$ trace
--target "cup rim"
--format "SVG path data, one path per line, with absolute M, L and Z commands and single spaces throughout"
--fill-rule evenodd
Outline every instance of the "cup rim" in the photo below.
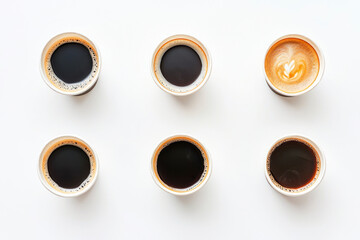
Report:
M 322 51 L 318 45 L 306 36 L 298 34 L 288 34 L 278 38 L 270 44 L 265 53 L 265 55 L 263 63 L 263 71 L 265 78 L 266 82 L 271 89 L 272 90 L 279 95 L 287 97 L 291 97 L 298 96 L 304 94 L 308 92 L 317 86 L 321 80 L 323 76 L 325 68 L 325 59 Z M 317 54 L 319 59 L 319 71 L 317 76 L 313 83 L 308 87 L 302 91 L 293 93 L 286 92 L 279 89 L 271 83 L 266 73 L 265 67 L 266 59 L 268 53 L 272 46 L 278 42 L 287 38 L 296 38 L 304 41 L 311 45 L 313 47 Z
M 206 83 L 210 77 L 212 69 L 212 58 L 210 53 L 203 43 L 199 41 L 199 40 L 192 36 L 184 34 L 177 34 L 168 37 L 158 44 L 152 56 L 151 64 L 150 65 L 150 69 L 152 77 L 158 87 L 164 91 L 175 96 L 186 96 L 194 93 L 200 90 Z M 177 39 L 179 38 L 183 38 L 191 41 L 199 45 L 199 46 L 203 51 L 207 59 L 207 72 L 202 81 L 199 85 L 192 89 L 186 92 L 175 92 L 170 90 L 161 84 L 157 78 L 157 77 L 154 71 L 154 67 L 157 53 L 161 48 L 163 46 L 169 41 L 172 40 Z M 167 81 L 165 78 L 163 79 Z
M 318 145 L 308 138 L 300 135 L 289 135 L 278 139 L 272 144 L 267 153 L 265 161 L 265 168 L 264 166 L 265 177 L 270 186 L 275 190 L 280 193 L 286 196 L 293 197 L 301 196 L 306 194 L 312 191 L 318 187 L 318 186 L 322 181 L 326 171 L 326 160 L 324 155 L 322 151 Z M 277 187 L 270 178 L 267 167 L 267 160 L 271 151 L 275 145 L 284 140 L 290 138 L 297 138 L 305 141 L 308 142 L 314 147 L 318 154 L 320 159 L 321 165 L 320 172 L 317 180 L 308 188 L 303 191 L 299 192 L 291 192 L 285 191 Z
M 184 196 L 192 194 L 200 190 L 208 181 L 211 175 L 212 171 L 212 161 L 209 153 L 207 149 L 201 143 L 201 142 L 194 138 L 188 135 L 182 134 L 177 134 L 166 138 L 159 143 L 155 149 L 152 155 L 150 163 L 150 169 L 152 177 L 155 183 L 164 191 L 177 196 Z M 205 153 L 207 157 L 208 165 L 208 170 L 207 174 L 201 182 L 194 188 L 184 192 L 171 190 L 163 185 L 159 180 L 156 175 L 155 170 L 153 167 L 154 161 L 155 161 L 156 153 L 159 149 L 161 147 L 166 143 L 174 139 L 182 139 L 180 138 L 185 138 L 189 139 L 199 145 Z
M 39 156 L 38 165 L 37 170 L 38 168 L 38 174 L 40 181 L 45 188 L 52 193 L 58 196 L 66 198 L 71 198 L 79 196 L 84 194 L 90 190 L 94 185 L 98 177 L 99 166 L 99 162 L 98 157 L 96 153 L 92 147 L 86 142 L 80 138 L 72 135 L 61 135 L 49 141 L 43 148 Z M 58 141 L 62 139 L 68 139 L 66 138 L 74 139 L 83 143 L 93 152 L 94 156 L 94 160 L 96 163 L 96 170 L 92 181 L 82 190 L 78 192 L 62 193 L 56 190 L 49 185 L 44 178 L 44 176 L 42 172 L 42 167 L 43 155 L 46 149 L 51 146 Z
M 40 71 L 42 78 L 47 85 L 48 86 L 53 90 L 58 93 L 65 95 L 72 96 L 77 96 L 82 95 L 86 93 L 91 90 L 96 84 L 98 80 L 100 73 L 102 65 L 102 61 L 101 54 L 97 45 L 91 40 L 85 36 L 79 33 L 75 32 L 64 32 L 59 34 L 58 34 L 53 37 L 47 41 L 42 50 L 40 58 Z M 44 58 L 47 51 L 45 51 L 50 45 L 51 47 L 52 42 L 56 39 L 67 35 L 71 35 L 79 37 L 84 39 L 90 43 L 95 49 L 97 53 L 98 59 L 98 70 L 95 74 L 94 80 L 84 88 L 78 91 L 72 92 L 65 91 L 55 87 L 46 76 L 43 63 Z

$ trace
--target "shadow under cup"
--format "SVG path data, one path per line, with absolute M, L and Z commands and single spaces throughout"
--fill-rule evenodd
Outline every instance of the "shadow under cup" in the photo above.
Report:
M 177 195 L 188 195 L 193 193 L 197 191 L 202 187 L 203 187 L 208 180 L 211 174 L 212 166 L 209 154 L 203 145 L 197 140 L 189 136 L 183 135 L 177 135 L 168 138 L 164 140 L 158 145 L 153 154 L 151 161 L 151 172 L 154 180 L 157 185 L 162 189 L 172 194 Z M 161 178 L 158 169 L 158 162 L 159 156 L 164 149 L 170 145 L 178 142 L 186 142 L 191 144 L 197 148 L 201 153 L 203 161 L 203 170 L 199 179 L 193 184 L 184 188 L 178 188 L 170 186 Z
M 276 141 L 269 150 L 266 160 L 265 169 L 265 175 L 268 182 L 275 190 L 284 195 L 289 196 L 298 196 L 303 195 L 312 191 L 319 185 L 323 178 L 325 173 L 326 165 L 325 157 L 318 146 L 314 142 L 307 138 L 300 136 L 294 135 L 290 136 L 284 137 Z M 309 163 L 309 159 L 303 151 L 308 151 L 307 155 L 314 157 L 313 173 L 312 177 L 307 180 L 302 178 L 311 171 L 309 167 L 313 163 Z M 276 150 L 277 151 L 273 161 L 279 161 L 280 156 L 282 163 L 278 162 L 273 168 L 283 173 L 278 181 L 275 179 L 279 172 L 272 172 L 271 162 L 272 164 L 272 156 Z M 304 185 L 294 187 L 294 179 L 298 183 L 305 181 Z M 289 183 L 288 184 L 293 186 L 284 186 L 278 183 L 285 180 Z M 295 146 L 289 147 L 286 143 L 295 144 Z M 290 160 L 290 165 L 284 163 L 289 163 Z
M 155 82 L 160 88 L 166 92 L 176 96 L 185 96 L 196 92 L 206 83 L 210 76 L 212 65 L 211 57 L 209 52 L 201 42 L 195 38 L 187 35 L 176 35 L 169 37 L 160 43 L 156 49 L 153 55 L 151 65 L 151 70 L 152 76 Z M 188 47 L 195 51 L 200 59 L 202 67 L 198 76 L 191 84 L 184 86 L 178 86 L 173 84 L 166 79 L 162 73 L 161 68 L 161 62 L 164 56 L 170 48 L 182 46 Z
M 40 179 L 43 185 L 51 192 L 59 196 L 66 197 L 75 197 L 83 194 L 92 188 L 97 178 L 98 172 L 98 159 L 93 149 L 84 141 L 76 137 L 70 136 L 63 136 L 54 139 L 49 142 L 44 148 L 41 153 L 39 158 L 38 171 Z M 71 188 L 67 188 L 59 186 L 50 175 L 48 162 L 49 158 L 54 151 L 64 146 L 73 146 L 81 152 L 85 153 L 89 162 L 88 165 L 90 166 L 87 177 L 78 186 Z

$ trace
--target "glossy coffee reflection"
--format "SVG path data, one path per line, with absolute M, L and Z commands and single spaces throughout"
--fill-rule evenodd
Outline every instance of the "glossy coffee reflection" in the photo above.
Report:
M 309 139 L 301 136 L 289 136 L 280 139 L 272 146 L 268 153 L 266 161 L 266 170 L 265 168 L 266 177 L 270 185 L 276 190 L 283 194 L 291 196 L 296 196 L 304 194 L 311 191 L 319 184 L 323 177 L 325 172 L 325 160 L 324 156 L 317 145 Z
M 183 135 L 176 135 L 166 139 L 159 144 L 154 153 L 151 162 L 151 169 L 154 180 L 163 190 L 176 195 L 186 195 L 194 192 L 201 188 L 207 181 L 211 172 L 211 162 L 207 151 L 199 141 L 191 137 Z
M 310 183 L 314 178 L 316 174 L 318 158 L 317 154 L 310 145 L 297 139 L 290 139 L 281 143 L 271 152 L 270 159 L 270 171 L 275 180 L 282 186 L 288 188 L 297 189 L 302 187 Z
M 193 83 L 197 79 L 201 72 L 202 66 L 201 60 L 198 54 L 191 47 L 183 45 L 179 45 L 171 48 L 165 52 L 161 60 L 161 64 L 160 66 L 161 72 L 167 81 L 177 86 L 187 86 Z
M 163 182 L 172 187 L 182 189 L 187 188 L 195 184 L 201 177 L 204 171 L 204 159 L 202 154 L 200 150 L 193 144 L 189 142 L 185 141 L 177 141 L 170 144 L 163 148 L 159 154 L 157 162 L 157 170 L 160 177 Z

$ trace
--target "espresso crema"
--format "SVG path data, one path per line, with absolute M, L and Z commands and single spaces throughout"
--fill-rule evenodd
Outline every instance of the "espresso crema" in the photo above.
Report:
M 93 42 L 81 34 L 75 33 L 64 33 L 54 37 L 48 42 L 43 51 L 41 59 L 42 74 L 45 81 L 51 88 L 58 92 L 69 95 L 81 95 L 91 90 L 97 82 L 100 70 L 100 55 Z

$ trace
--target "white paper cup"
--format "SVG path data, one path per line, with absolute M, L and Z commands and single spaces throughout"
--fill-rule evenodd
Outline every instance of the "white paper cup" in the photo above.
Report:
M 271 187 L 280 193 L 284 195 L 294 197 L 303 195 L 308 193 L 312 191 L 319 185 L 323 178 L 325 173 L 326 167 L 326 163 L 325 158 L 319 147 L 315 143 L 309 139 L 305 137 L 297 135 L 293 135 L 291 136 L 287 136 L 280 139 L 275 142 L 271 147 L 267 155 L 265 166 L 265 175 L 267 180 Z M 280 185 L 274 178 L 271 173 L 270 168 L 270 157 L 274 149 L 282 143 L 288 140 L 297 140 L 311 146 L 311 147 L 317 156 L 317 164 L 315 176 L 308 184 L 302 187 L 295 189 L 287 188 Z
M 165 139 L 157 146 L 152 156 L 151 161 L 151 172 L 153 179 L 158 186 L 165 191 L 174 195 L 181 196 L 192 194 L 201 189 L 205 185 L 209 178 L 211 174 L 212 170 L 212 165 L 208 151 L 205 148 L 199 141 L 189 136 L 185 135 L 176 135 Z M 198 181 L 193 185 L 187 188 L 182 189 L 174 188 L 170 186 L 163 182 L 158 173 L 157 168 L 157 160 L 160 152 L 168 145 L 172 143 L 178 141 L 186 141 L 191 143 L 195 145 L 201 152 L 203 156 L 204 160 L 204 171 L 202 175 Z
M 100 53 L 98 49 L 94 43 L 86 37 L 78 33 L 70 32 L 66 32 L 58 35 L 49 40 L 49 41 L 45 46 L 42 52 L 41 56 L 40 69 L 42 77 L 45 82 L 50 88 L 59 93 L 66 95 L 76 96 L 85 94 L 94 88 L 97 82 L 100 73 L 101 65 L 101 58 Z M 65 43 L 70 43 L 72 42 L 77 42 L 82 44 L 87 47 L 93 59 L 93 67 L 91 73 L 84 79 L 78 83 L 69 84 L 64 82 L 56 75 L 52 69 L 50 61 L 51 56 L 55 49 Z
M 212 65 L 211 57 L 209 52 L 201 42 L 195 38 L 187 35 L 175 35 L 167 38 L 159 44 L 154 53 L 152 58 L 151 65 L 151 73 L 153 78 L 155 82 L 160 88 L 166 92 L 176 96 L 185 96 L 194 93 L 204 86 L 204 85 L 208 80 L 210 76 Z M 191 48 L 199 55 L 202 65 L 202 69 L 198 78 L 191 84 L 187 86 L 177 86 L 173 84 L 166 80 L 161 71 L 160 66 L 161 60 L 165 52 L 171 48 L 178 45 L 183 45 L 187 46 Z
M 62 136 L 54 139 L 49 142 L 43 149 L 40 155 L 38 165 L 38 172 L 41 182 L 48 190 L 56 195 L 63 197 L 76 197 L 81 195 L 85 193 L 91 189 L 96 181 L 98 175 L 99 167 L 98 157 L 92 148 L 84 141 L 79 138 L 72 136 Z M 82 184 L 78 187 L 73 189 L 62 188 L 52 180 L 48 172 L 47 167 L 47 162 L 50 155 L 53 151 L 59 147 L 66 145 L 73 145 L 79 147 L 89 156 L 90 162 L 90 173 L 87 179 L 84 180 Z
M 281 37 L 275 40 L 269 47 L 266 52 L 264 60 L 263 71 L 265 76 L 266 82 L 273 92 L 274 92 L 279 95 L 287 97 L 292 97 L 301 95 L 306 93 L 313 89 L 320 81 L 322 79 L 325 67 L 325 60 L 322 52 L 320 49 L 313 41 L 306 37 L 298 34 L 290 34 Z M 317 77 L 309 87 L 301 91 L 293 93 L 289 92 L 286 92 L 276 87 L 269 79 L 266 73 L 265 67 L 266 59 L 268 53 L 272 46 L 279 42 L 280 41 L 289 38 L 296 38 L 304 41 L 311 45 L 314 49 L 317 54 L 319 61 L 319 71 Z

